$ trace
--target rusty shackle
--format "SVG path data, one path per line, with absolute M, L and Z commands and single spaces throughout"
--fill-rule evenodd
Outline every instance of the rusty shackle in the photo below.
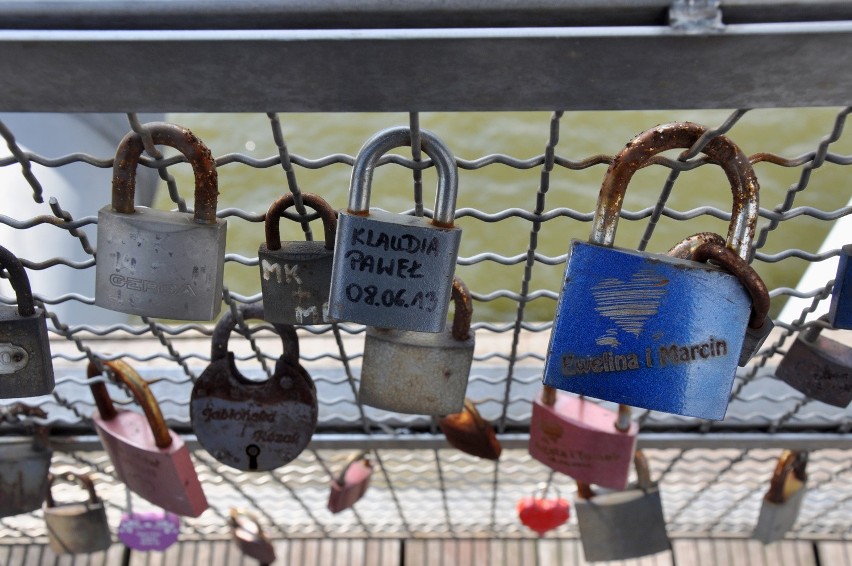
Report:
M 281 250 L 280 233 L 280 220 L 285 211 L 296 203 L 293 193 L 287 193 L 272 203 L 266 214 L 265 223 L 266 244 L 269 251 Z M 334 247 L 337 222 L 336 213 L 326 201 L 316 194 L 303 192 L 302 197 L 304 204 L 317 212 L 322 220 L 324 230 L 325 248 L 331 251 Z
M 635 450 L 633 461 L 637 476 L 637 488 L 645 491 L 653 487 L 653 483 L 651 479 L 650 470 L 647 459 L 642 450 Z M 595 494 L 588 482 L 577 481 L 577 495 L 582 499 L 591 499 Z
M 17 299 L 18 314 L 23 317 L 31 316 L 35 314 L 35 307 L 29 279 L 21 262 L 14 254 L 4 247 L 0 247 L 0 268 L 5 268 L 8 274 L 8 278 L 15 292 Z
M 233 314 L 229 310 L 220 318 L 213 331 L 211 342 L 211 362 L 226 358 L 228 354 L 228 345 L 231 332 L 235 329 L 237 322 Z M 273 323 L 276 332 L 280 335 L 283 347 L 283 353 L 280 359 L 294 366 L 299 366 L 299 344 L 296 330 L 292 325 L 286 324 Z M 240 312 L 243 320 L 256 319 L 264 320 L 264 309 L 262 303 L 253 303 L 240 307 Z
M 458 276 L 454 276 L 452 284 L 452 297 L 455 309 L 453 318 L 452 333 L 453 338 L 458 341 L 464 341 L 469 338 L 473 312 L 472 299 L 468 287 Z
M 200 224 L 215 224 L 218 194 L 218 176 L 215 161 L 208 147 L 188 129 L 174 124 L 159 122 L 151 122 L 143 126 L 151 135 L 153 143 L 173 147 L 182 153 L 189 161 L 193 169 L 195 180 L 194 211 L 194 221 Z M 112 199 L 112 207 L 115 212 L 125 214 L 135 213 L 134 201 L 135 193 L 136 171 L 144 147 L 141 134 L 131 131 L 122 139 L 117 148 L 113 164 Z

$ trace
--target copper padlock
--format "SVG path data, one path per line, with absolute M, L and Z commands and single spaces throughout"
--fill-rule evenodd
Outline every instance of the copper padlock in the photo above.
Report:
M 777 462 L 768 490 L 763 499 L 757 525 L 752 537 L 766 544 L 772 543 L 783 538 L 786 532 L 792 528 L 798 516 L 806 490 L 805 487 L 807 478 L 806 467 L 808 457 L 807 453 L 785 450 Z
M 461 412 L 444 416 L 438 420 L 438 425 L 450 445 L 459 450 L 471 455 L 490 460 L 498 460 L 502 451 L 502 447 L 491 424 L 480 416 L 475 404 L 469 398 L 465 398 L 464 407 Z
M 331 482 L 331 487 L 327 508 L 333 513 L 338 513 L 353 506 L 365 493 L 368 487 L 373 471 L 372 465 L 366 454 L 362 453 L 349 461 L 338 477 Z
M 98 409 L 92 416 L 98 434 L 114 466 L 118 478 L 125 483 L 130 490 L 163 509 L 179 515 L 197 517 L 209 507 L 187 448 L 182 438 L 167 427 L 157 402 L 144 380 L 125 361 L 102 361 L 131 392 L 144 411 L 144 415 L 135 412 L 115 409 L 103 382 L 93 382 L 91 387 Z M 101 373 L 94 363 L 90 362 L 87 373 L 89 379 Z

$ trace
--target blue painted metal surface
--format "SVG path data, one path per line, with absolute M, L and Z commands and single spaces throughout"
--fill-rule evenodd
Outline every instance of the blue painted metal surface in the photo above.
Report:
M 573 240 L 569 252 L 563 289 L 558 304 L 545 367 L 544 383 L 555 388 L 620 403 L 672 413 L 716 420 L 724 418 L 751 307 L 748 295 L 734 276 L 708 265 L 664 256 L 614 248 Z
M 849 261 L 852 254 L 852 243 L 842 248 L 835 282 L 833 287 L 831 303 L 829 314 L 829 320 L 834 328 L 843 329 L 852 329 L 852 262 Z

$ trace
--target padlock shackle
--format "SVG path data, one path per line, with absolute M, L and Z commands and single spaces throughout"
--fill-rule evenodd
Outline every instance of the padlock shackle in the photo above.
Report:
M 194 222 L 201 224 L 215 224 L 218 195 L 218 175 L 214 158 L 208 147 L 188 129 L 174 124 L 159 122 L 149 122 L 143 126 L 150 134 L 154 144 L 165 145 L 176 149 L 188 159 L 193 169 L 195 180 L 194 211 Z M 141 135 L 132 130 L 122 139 L 117 148 L 113 164 L 112 199 L 112 208 L 116 213 L 131 214 L 135 212 L 134 202 L 136 177 L 136 171 L 144 146 Z
M 295 196 L 291 193 L 287 193 L 272 203 L 265 216 L 265 229 L 267 250 L 274 251 L 281 249 L 280 226 L 280 218 L 286 210 L 295 205 Z M 333 250 L 336 236 L 337 218 L 334 209 L 321 197 L 312 193 L 302 193 L 301 197 L 304 204 L 319 213 L 324 227 L 325 249 Z
M 806 468 L 808 456 L 806 452 L 791 451 L 785 449 L 779 457 L 770 482 L 770 486 L 764 498 L 773 503 L 780 504 L 785 502 L 785 485 L 791 474 L 798 480 L 803 483 L 806 479 Z
M 211 339 L 211 362 L 228 358 L 228 346 L 230 335 L 237 325 L 236 319 L 231 311 L 227 311 L 216 324 Z M 294 366 L 299 366 L 299 346 L 298 337 L 294 326 L 288 324 L 272 323 L 272 325 L 281 338 L 283 349 L 282 357 L 278 358 Z M 264 320 L 264 307 L 262 303 L 252 303 L 238 307 L 243 320 L 256 319 Z
M 399 146 L 412 146 L 411 129 L 403 127 L 396 127 L 380 131 L 366 141 L 356 156 L 351 176 L 349 193 L 348 212 L 355 215 L 364 216 L 369 215 L 371 186 L 374 171 L 380 158 L 389 151 Z M 438 172 L 437 190 L 432 221 L 433 225 L 445 228 L 453 228 L 458 188 L 458 174 L 454 156 L 443 142 L 429 130 L 420 130 L 421 150 L 431 158 Z
M 465 341 L 469 338 L 473 311 L 472 300 L 468 287 L 458 276 L 454 276 L 452 284 L 452 298 L 455 308 L 452 329 L 452 335 L 455 340 L 460 341 Z
M 62 479 L 66 481 L 80 483 L 87 490 L 89 497 L 89 503 L 94 504 L 98 503 L 99 499 L 96 493 L 94 483 L 88 474 L 78 474 L 71 471 L 56 475 L 52 473 L 48 473 L 48 488 L 45 494 L 45 503 L 48 508 L 57 507 L 52 494 L 53 483 L 57 479 Z
M 700 246 L 707 243 L 716 244 L 721 246 L 725 246 L 725 239 L 718 234 L 711 232 L 701 232 L 688 237 L 683 240 L 671 248 L 666 255 L 681 259 L 693 260 L 695 252 Z
M 158 403 L 144 379 L 128 364 L 121 360 L 102 361 L 102 364 L 110 369 L 118 380 L 126 386 L 142 409 L 151 428 L 156 446 L 162 449 L 168 448 L 173 442 L 171 435 Z M 106 384 L 102 382 L 94 382 L 90 386 L 101 418 L 106 421 L 114 419 L 118 414 L 106 388 Z M 86 371 L 89 379 L 101 374 L 94 362 L 90 361 Z
M 613 244 L 626 189 L 634 173 L 646 164 L 651 157 L 664 151 L 677 148 L 691 148 L 708 130 L 703 126 L 688 122 L 664 124 L 636 135 L 614 159 L 606 173 L 600 191 L 590 239 L 592 243 L 609 246 Z M 701 150 L 714 163 L 722 167 L 730 183 L 733 194 L 733 205 L 726 243 L 741 259 L 748 260 L 759 212 L 759 186 L 756 176 L 747 156 L 728 137 L 720 135 L 713 138 Z
M 16 295 L 18 314 L 23 317 L 31 316 L 35 314 L 35 306 L 29 280 L 26 271 L 21 262 L 14 254 L 4 247 L 0 246 L 0 268 L 5 268 L 8 274 L 8 278 Z
M 820 335 L 824 328 L 830 328 L 830 324 L 828 315 L 823 315 L 800 331 L 800 336 L 802 340 L 811 343 L 815 341 Z
M 368 451 L 365 450 L 358 453 L 353 457 L 349 459 L 337 477 L 334 478 L 335 483 L 339 486 L 343 486 L 345 483 L 345 476 L 348 470 L 356 463 L 363 460 L 368 467 L 372 468 L 372 463 L 368 457 Z
M 758 329 L 762 327 L 769 312 L 770 304 L 770 298 L 768 290 L 763 280 L 759 275 L 747 262 L 728 247 L 712 243 L 704 243 L 695 249 L 692 259 L 697 262 L 704 262 L 711 260 L 717 263 L 735 276 L 740 282 L 748 293 L 751 299 L 751 312 L 749 323 L 750 328 Z
M 642 450 L 636 450 L 634 453 L 633 463 L 637 476 L 637 487 L 644 491 L 652 488 L 654 484 L 651 479 L 649 466 L 646 458 Z M 576 481 L 578 497 L 588 500 L 594 497 L 595 495 L 590 483 Z

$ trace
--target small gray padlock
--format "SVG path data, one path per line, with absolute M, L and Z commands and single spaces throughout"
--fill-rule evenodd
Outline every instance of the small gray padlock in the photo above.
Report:
M 0 451 L 0 517 L 6 517 L 29 512 L 40 508 L 44 500 L 48 487 L 48 475 L 52 452 L 49 445 L 49 432 L 46 427 L 35 425 L 33 429 L 33 438 L 26 437 L 20 440 L 4 442 Z M 22 414 L 31 417 L 47 418 L 46 412 L 36 407 L 30 407 L 21 403 L 17 403 L 3 410 L 3 420 L 10 420 L 15 423 Z
M 423 332 L 442 332 L 445 326 L 461 232 L 454 224 L 458 177 L 455 159 L 447 147 L 433 134 L 423 129 L 420 133 L 422 151 L 431 157 L 438 171 L 438 188 L 433 219 L 391 213 L 370 207 L 370 187 L 374 170 L 380 157 L 392 148 L 411 144 L 411 131 L 407 128 L 391 128 L 378 133 L 367 141 L 356 157 L 351 177 L 348 210 L 339 212 L 329 305 L 330 320 L 355 322 L 378 327 Z
M 782 539 L 787 531 L 791 529 L 797 519 L 805 493 L 807 454 L 803 452 L 797 452 L 785 450 L 779 459 L 770 482 L 770 487 L 763 499 L 757 525 L 753 534 L 754 538 L 766 544 Z
M 54 388 L 54 375 L 44 309 L 35 306 L 28 277 L 21 261 L 7 249 L 0 247 L 0 268 L 5 268 L 17 298 L 17 307 L 0 304 L 0 398 L 18 398 L 50 394 Z
M 76 554 L 91 553 L 107 549 L 113 544 L 103 502 L 97 495 L 92 480 L 88 475 L 68 472 L 60 476 L 49 475 L 49 485 L 43 510 L 44 518 L 48 533 L 50 548 L 57 554 Z M 89 497 L 88 501 L 56 505 L 52 493 L 52 486 L 57 477 L 81 483 L 87 491 Z
M 150 133 L 154 143 L 176 148 L 190 161 L 195 175 L 195 213 L 172 212 L 134 206 L 135 173 L 143 148 L 142 136 L 135 132 L 128 133 L 118 146 L 113 164 L 112 204 L 104 207 L 98 213 L 95 305 L 111 310 L 144 316 L 186 320 L 212 320 L 219 312 L 221 306 L 227 222 L 216 218 L 218 180 L 215 161 L 208 147 L 187 129 L 173 124 L 154 122 L 144 126 Z
M 325 236 L 325 242 L 307 241 L 280 241 L 279 220 L 289 207 L 294 206 L 294 195 L 288 193 L 278 199 L 270 206 L 265 219 L 266 242 L 262 243 L 258 251 L 265 319 L 271 323 L 292 324 L 319 324 L 327 319 L 328 304 L 337 220 L 334 211 L 325 200 L 315 194 L 303 193 L 302 198 L 306 206 L 314 209 L 322 219 Z
M 816 400 L 838 407 L 846 407 L 852 400 L 852 348 L 844 344 L 820 335 L 826 322 L 826 317 L 824 316 L 801 331 L 788 351 L 775 370 L 775 375 L 793 388 Z
M 585 558 L 588 562 L 611 560 L 622 560 L 649 555 L 672 549 L 666 532 L 660 493 L 657 484 L 651 481 L 648 466 L 643 453 L 637 450 L 634 459 L 637 476 L 637 484 L 629 486 L 627 490 L 596 494 L 592 492 L 589 484 L 578 482 L 578 498 L 574 501 Z
M 456 307 L 452 326 L 446 325 L 442 333 L 427 333 L 368 327 L 364 349 L 359 396 L 363 404 L 378 408 L 401 413 L 432 415 L 445 415 L 462 411 L 475 344 L 474 332 L 470 328 L 472 313 L 472 303 L 468 289 L 459 277 L 453 279 L 452 296 Z

